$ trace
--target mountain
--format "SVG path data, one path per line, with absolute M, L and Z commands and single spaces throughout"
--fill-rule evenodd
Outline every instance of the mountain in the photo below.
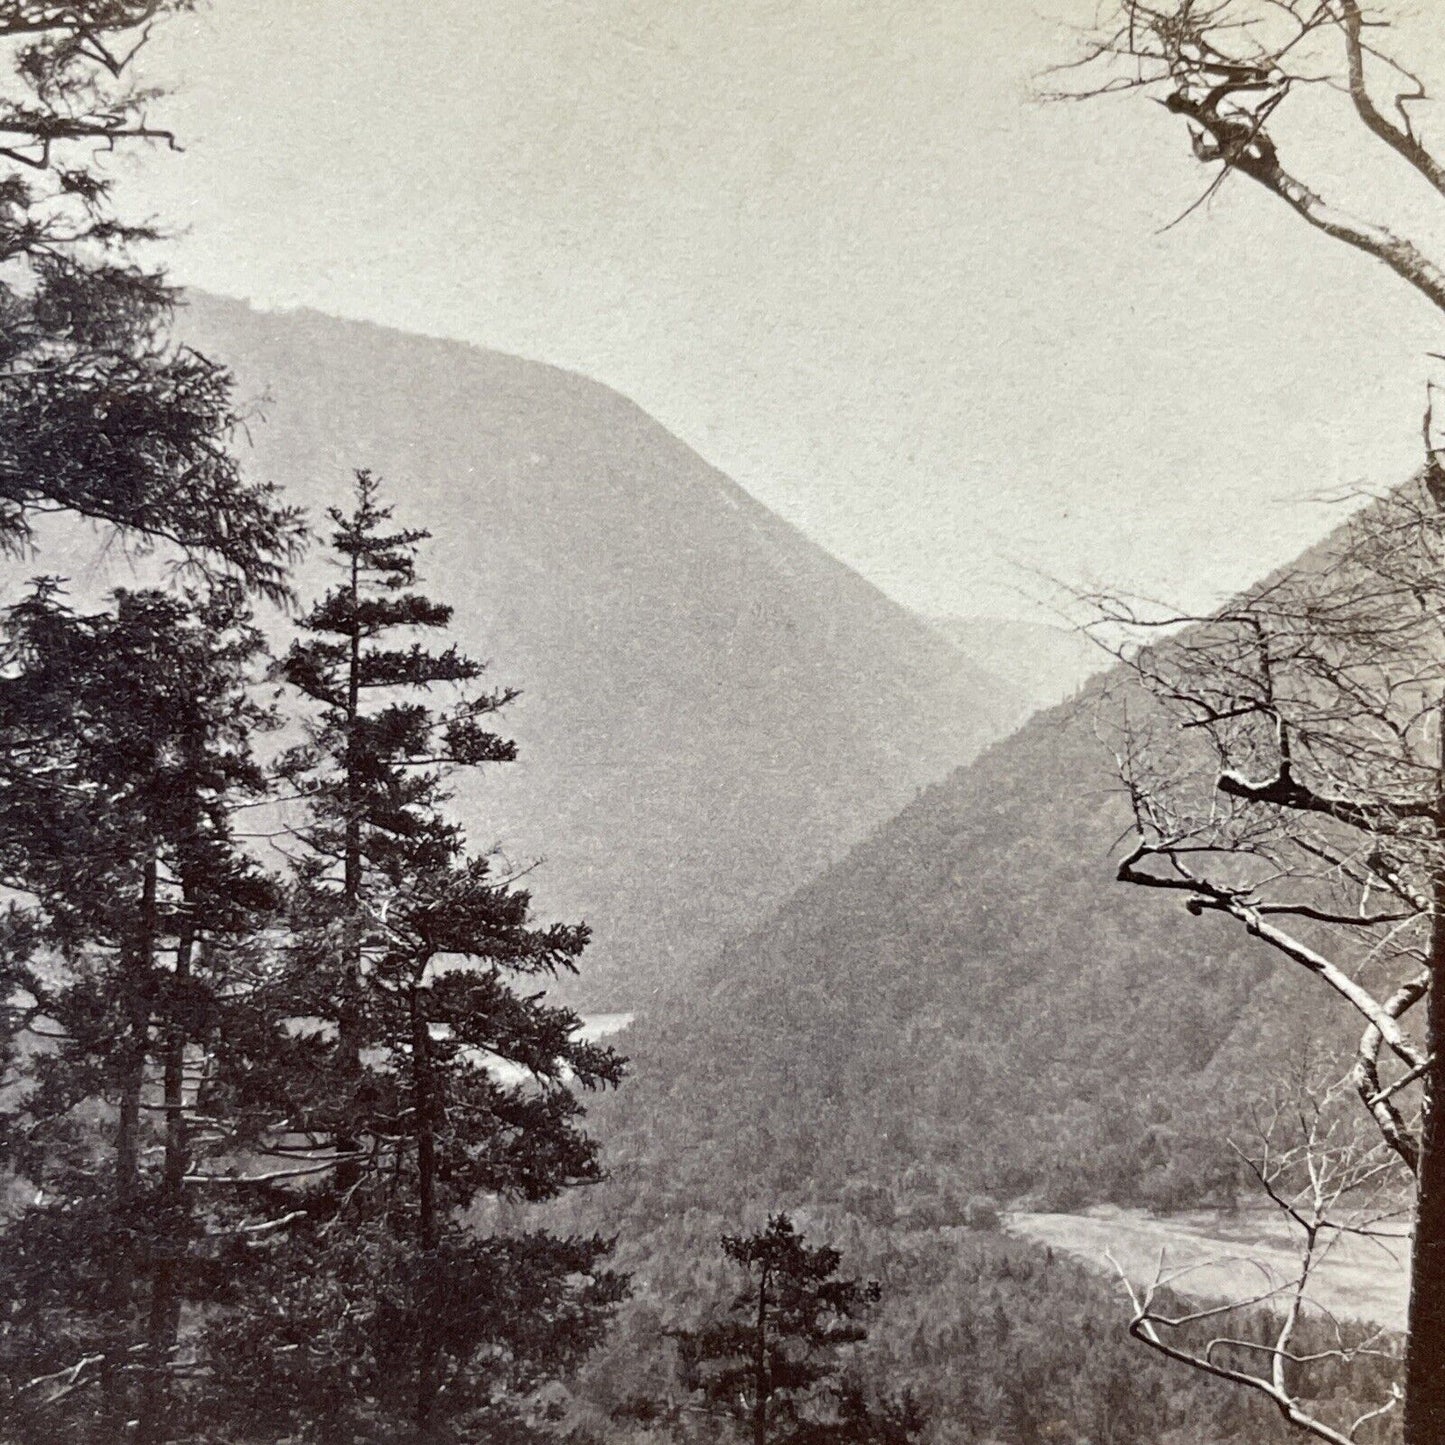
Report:
M 712 1291 L 700 1265 L 714 1241 L 778 1210 L 790 1211 L 884 1287 L 874 1366 L 893 1388 L 910 1387 L 938 1423 L 935 1439 L 1284 1440 L 1278 1422 L 1241 1394 L 1179 1403 L 1168 1419 L 1126 1421 L 1114 1407 L 1087 1417 L 1100 1401 L 1159 1399 L 1159 1387 L 1139 1383 L 1118 1280 L 1070 1277 L 1041 1243 L 997 1266 L 1008 1283 L 990 1300 L 991 1251 L 1021 1243 L 996 1235 L 1001 1205 L 1069 1212 L 1102 1202 L 1190 1212 L 1236 1266 L 1253 1253 L 1259 1213 L 1208 1208 L 1257 1201 L 1227 1143 L 1250 1140 L 1250 1103 L 1328 1063 L 1342 1075 L 1361 1026 L 1312 979 L 1220 917 L 1191 918 L 1177 900 L 1115 882 L 1117 861 L 1134 819 L 1109 742 L 1149 713 L 1130 671 L 1114 668 L 925 791 L 695 974 L 686 991 L 656 1001 L 622 1037 L 632 1075 L 616 1095 L 589 1101 L 590 1126 L 606 1145 L 609 1182 L 552 1208 L 567 1228 L 615 1233 L 635 1294 L 582 1384 L 601 1439 L 633 1440 L 608 1423 L 630 1392 L 655 1399 L 667 1377 L 669 1333 L 694 1326 L 685 1308 Z M 1334 573 L 1330 540 L 1299 561 L 1298 571 Z M 1192 729 L 1170 759 L 1197 747 L 1208 764 L 1214 756 Z M 1198 1380 L 1185 1370 L 1165 1376 L 1164 1391 Z M 1064 1355 L 1045 1362 L 1034 1351 L 1063 1343 Z M 1388 1390 L 1382 1377 L 1357 1393 Z
M 1107 668 L 1108 657 L 1095 642 L 1080 632 L 1059 626 L 999 616 L 931 617 L 928 621 L 982 668 L 1014 686 L 1035 709 L 1053 706 L 1071 696 L 1091 677 Z
M 626 1008 L 760 918 L 918 792 L 1024 716 L 1024 698 L 758 503 L 621 395 L 578 375 L 520 358 L 301 311 L 262 312 L 235 301 L 193 294 L 178 326 L 183 339 L 234 368 L 243 397 L 263 398 L 249 427 L 250 463 L 320 517 L 327 504 L 345 503 L 352 469 L 366 466 L 388 481 L 400 521 L 435 532 L 422 560 L 426 590 L 455 604 L 457 641 L 492 663 L 492 678 L 524 691 L 506 718 L 523 760 L 466 785 L 457 802 L 475 844 L 500 846 L 513 862 L 546 861 L 529 879 L 544 915 L 589 920 L 596 937 L 584 978 L 591 1000 Z M 304 591 L 326 585 L 325 567 L 315 559 L 302 571 Z
M 1306 1045 L 1354 1029 L 1312 981 L 1223 919 L 1189 917 L 1178 903 L 1113 881 L 1119 845 L 1133 821 L 1097 723 L 1118 716 L 1128 692 L 1117 673 L 1028 723 L 916 799 L 751 932 L 724 947 L 688 993 L 642 1016 L 623 1041 L 635 1076 L 598 1119 L 613 1148 L 614 1187 L 736 1209 L 750 1202 L 877 1200 L 942 1221 L 972 1194 L 1027 1198 L 1059 1210 L 1101 1201 L 1179 1208 L 1230 1192 L 1234 1166 L 1224 1141 L 1240 1128 L 1245 1104 L 1284 1075 Z M 628 1214 L 666 1208 L 628 1198 Z

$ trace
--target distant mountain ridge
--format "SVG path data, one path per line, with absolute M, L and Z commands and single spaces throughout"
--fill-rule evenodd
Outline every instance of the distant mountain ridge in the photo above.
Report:
M 180 337 L 235 369 L 242 397 L 266 397 L 251 428 L 249 467 L 281 483 L 323 523 L 325 505 L 345 502 L 352 469 L 365 466 L 386 479 L 401 522 L 433 530 L 421 564 L 427 591 L 456 605 L 456 640 L 493 664 L 494 679 L 524 690 L 505 723 L 521 744 L 523 762 L 464 785 L 456 803 L 477 846 L 499 845 L 513 862 L 546 861 L 528 880 L 548 916 L 587 919 L 594 927 L 589 996 L 605 1006 L 632 1007 L 843 855 L 868 829 L 1023 717 L 1025 699 L 773 514 L 627 400 L 601 384 L 538 362 L 303 311 L 261 312 L 237 301 L 192 294 L 177 326 Z M 303 569 L 303 589 L 325 586 L 325 566 L 315 557 Z
M 928 621 L 981 667 L 1011 684 L 1026 697 L 1032 709 L 1050 707 L 1073 695 L 1090 678 L 1110 667 L 1110 657 L 1088 636 L 1066 627 L 997 616 L 936 616 Z

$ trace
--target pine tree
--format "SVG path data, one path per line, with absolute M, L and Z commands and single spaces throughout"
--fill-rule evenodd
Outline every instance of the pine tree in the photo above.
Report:
M 865 1312 L 882 1297 L 878 1283 L 837 1277 L 842 1255 L 830 1245 L 809 1247 L 786 1213 L 770 1215 L 765 1229 L 749 1235 L 724 1235 L 720 1241 L 723 1254 L 746 1273 L 746 1285 L 699 1328 L 676 1333 L 680 1379 L 705 1412 L 732 1421 L 753 1445 L 902 1445 L 916 1436 L 925 1422 L 910 1396 L 871 1398 L 859 1381 L 845 1373 L 839 1351 L 866 1340 Z
M 309 852 L 301 864 L 299 898 L 309 937 L 321 939 L 320 955 L 307 959 L 307 989 L 320 1011 L 337 1002 L 338 1058 L 344 1075 L 359 1081 L 362 1034 L 362 928 L 368 885 L 394 886 L 412 871 L 426 872 L 449 863 L 459 847 L 460 832 L 437 811 L 444 796 L 440 768 L 512 761 L 514 746 L 483 728 L 480 720 L 510 702 L 512 695 L 481 691 L 438 716 L 419 704 L 395 701 L 397 691 L 475 682 L 483 669 L 453 648 L 430 654 L 418 643 L 384 647 L 377 639 L 399 630 L 446 628 L 452 611 L 409 590 L 415 580 L 414 548 L 428 535 L 420 531 L 382 532 L 391 511 L 379 505 L 377 481 L 364 471 L 356 476 L 356 508 L 349 516 L 333 508 L 331 545 L 345 578 L 302 616 L 298 625 L 306 636 L 294 643 L 278 671 L 315 709 L 308 743 L 286 758 L 282 771 L 310 806 L 302 836 Z M 343 1162 L 337 1178 L 344 1193 L 361 1177 L 355 1162 Z M 354 1151 L 349 1129 L 339 1129 L 340 1152 Z M 368 699 L 381 695 L 382 704 L 368 711 Z
M 333 1214 L 298 1245 L 261 1312 L 233 1325 L 229 1355 L 247 1363 L 232 1384 L 280 1430 L 301 1424 L 327 1439 L 404 1429 L 419 1440 L 450 1439 L 458 1429 L 499 1428 L 500 1411 L 575 1360 L 597 1337 L 623 1284 L 601 1267 L 610 1246 L 600 1240 L 486 1236 L 466 1223 L 467 1211 L 492 1197 L 537 1202 L 600 1177 L 596 1146 L 582 1131 L 576 1090 L 618 1083 L 622 1063 L 612 1051 L 580 1040 L 576 1014 L 545 1002 L 545 982 L 574 967 L 588 937 L 584 926 L 532 924 L 529 896 L 488 857 L 467 856 L 460 828 L 444 814 L 450 771 L 513 759 L 516 749 L 487 726 L 514 694 L 476 687 L 483 666 L 452 647 L 426 648 L 416 633 L 446 629 L 452 610 L 416 592 L 416 551 L 426 532 L 396 528 L 374 477 L 358 472 L 353 510 L 329 512 L 341 581 L 305 613 L 279 673 L 309 703 L 308 740 L 285 758 L 282 771 L 307 809 L 296 832 L 308 851 L 297 870 L 287 995 L 331 1053 L 307 1093 L 310 1131 L 325 1133 L 336 1168 L 323 1185 Z M 519 992 L 517 980 L 537 980 L 535 992 Z
M 3 983 L 19 1048 L 11 1052 L 0 1124 L 0 1162 L 23 1183 L 28 1204 L 7 1219 L 3 1236 L 6 1319 L 0 1362 L 10 1439 L 163 1439 L 176 1409 L 182 1310 L 253 1229 L 267 1230 L 288 1201 L 256 1187 L 211 1199 L 206 1161 L 230 1156 L 247 1141 L 242 1116 L 219 1103 L 213 1042 L 248 1012 L 257 935 L 279 901 L 275 887 L 236 843 L 230 811 L 236 800 L 260 796 L 267 783 L 251 752 L 252 735 L 268 721 L 248 694 L 248 670 L 262 647 L 237 587 L 221 587 L 201 596 L 119 592 L 113 611 L 79 616 L 47 581 L 7 615 L 7 664 L 0 686 L 0 870 L 13 894 L 3 938 Z
M 229 375 L 221 366 L 166 339 L 177 296 L 160 272 L 136 264 L 136 245 L 155 238 L 153 229 L 119 221 L 100 155 L 122 144 L 174 143 L 149 117 L 157 93 L 135 87 L 128 77 L 155 21 L 191 9 L 191 0 L 73 0 L 65 5 L 6 0 L 0 7 L 0 65 L 8 65 L 8 85 L 0 98 L 0 343 L 0 550 L 20 555 L 32 544 L 36 516 L 61 511 L 111 523 L 132 544 L 165 544 L 182 559 L 211 572 L 220 567 L 273 596 L 285 591 L 285 569 L 300 539 L 300 517 L 271 488 L 244 480 L 225 443 L 236 422 Z

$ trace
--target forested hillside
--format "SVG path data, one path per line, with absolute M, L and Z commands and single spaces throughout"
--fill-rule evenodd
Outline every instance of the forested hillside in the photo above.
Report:
M 1111 1287 L 1033 1247 L 959 1229 L 1017 1198 L 1060 1209 L 1106 1200 L 1171 1207 L 1230 1197 L 1239 1182 L 1225 1143 L 1250 1097 L 1298 1058 L 1316 1017 L 1309 989 L 1231 931 L 1112 881 L 1129 815 L 1104 733 L 1124 694 L 1097 683 L 949 773 L 1020 711 L 1017 695 L 758 507 L 613 392 L 534 364 L 307 315 L 267 316 L 203 301 L 191 319 L 254 392 L 268 379 L 282 397 L 254 429 L 257 462 L 315 507 L 349 461 L 377 466 L 437 524 L 425 569 L 459 597 L 457 633 L 527 685 L 515 712 L 523 765 L 458 799 L 473 830 L 525 858 L 530 837 L 555 840 L 535 881 L 542 907 L 598 924 L 603 980 L 591 997 L 638 1008 L 627 1087 L 591 1106 L 612 1179 L 555 1211 L 568 1226 L 616 1232 L 637 1293 L 573 1404 L 606 1439 L 621 1384 L 657 1385 L 673 1329 L 699 1298 L 693 1261 L 705 1242 L 763 1206 L 817 1209 L 892 1286 L 874 1365 L 892 1378 L 923 1383 L 962 1439 L 1029 1439 L 1066 1420 L 1116 1440 L 1265 1440 L 1266 1416 L 1190 1384 L 1143 1411 L 1121 1381 L 1135 1366 Z
M 756 930 L 718 953 L 689 997 L 644 1015 L 626 1039 L 635 1079 L 608 1111 L 618 1186 L 732 1203 L 749 1198 L 844 1199 L 867 1184 L 885 1195 L 874 1207 L 949 1221 L 970 1193 L 1029 1198 L 1056 1209 L 1105 1200 L 1175 1206 L 1229 1193 L 1234 1171 L 1223 1140 L 1241 1122 L 1243 1103 L 1286 1071 L 1318 1013 L 1311 990 L 1224 923 L 1189 918 L 1179 906 L 1112 881 L 1117 845 L 1131 823 L 1111 755 L 1097 734 L 1101 714 L 1124 706 L 1097 685 L 1075 701 L 1045 713 L 921 796 Z
M 869 1391 L 909 1391 L 925 1415 L 920 1445 L 1285 1445 L 1299 1437 L 1275 1409 L 1226 1385 L 1172 1366 L 1142 1350 L 1123 1330 L 1123 1297 L 1119 1285 L 1060 1255 L 987 1228 L 919 1228 L 877 1224 L 849 1210 L 805 1210 L 802 1224 L 811 1239 L 832 1241 L 843 1253 L 844 1269 L 880 1284 L 882 1300 L 869 1317 L 868 1339 L 850 1355 L 847 1374 Z M 617 1263 L 633 1271 L 633 1296 L 622 1308 L 616 1328 L 573 1383 L 568 1417 L 579 1441 L 621 1445 L 674 1445 L 677 1440 L 709 1439 L 706 1420 L 694 1420 L 691 1433 L 648 1427 L 626 1417 L 626 1404 L 638 1398 L 663 1405 L 687 1400 L 677 1381 L 675 1333 L 693 1326 L 710 1301 L 726 1294 L 733 1282 L 718 1255 L 717 1236 L 749 1217 L 694 1208 L 652 1222 L 648 1236 L 622 1239 Z M 1394 1363 L 1383 1353 L 1361 1370 L 1326 1365 L 1312 1376 L 1310 1391 L 1328 1399 L 1325 1409 L 1354 1418 L 1389 1378 Z M 1385 1419 L 1361 1434 L 1362 1445 L 1394 1445 L 1393 1422 Z M 1310 1325 L 1310 1337 L 1335 1343 L 1327 1325 Z M 1347 1324 L 1345 1338 L 1363 1333 Z
M 1229 1203 L 1245 1192 L 1228 1139 L 1248 1137 L 1248 1103 L 1348 1036 L 1310 987 L 1237 931 L 1113 880 L 1119 844 L 1132 820 L 1105 737 L 1137 695 L 1116 670 L 931 788 L 753 931 L 713 957 L 695 989 L 645 1012 L 621 1042 L 633 1061 L 629 1085 L 593 1110 L 612 1170 L 608 1184 L 560 1207 L 563 1219 L 621 1232 L 619 1263 L 634 1272 L 634 1292 L 611 1339 L 579 1381 L 573 1407 L 605 1440 L 645 1445 L 659 1438 L 608 1416 L 630 1392 L 667 1392 L 674 1334 L 717 1286 L 706 1260 L 715 1235 L 766 1208 L 798 1208 L 885 1287 L 876 1327 L 855 1366 L 862 1377 L 914 1390 L 929 1414 L 925 1442 L 1113 1441 L 1113 1445 L 1228 1445 L 1292 1439 L 1291 1430 L 1269 1406 L 1155 1361 L 1126 1336 L 1126 1301 L 1118 1282 L 998 1230 L 998 1208 L 1022 1201 L 1062 1210 L 1110 1200 L 1166 1210 Z M 1383 1355 L 1373 1370 L 1316 1382 L 1343 1414 L 1362 1413 L 1395 1366 Z M 1387 1420 L 1361 1438 L 1394 1440 Z

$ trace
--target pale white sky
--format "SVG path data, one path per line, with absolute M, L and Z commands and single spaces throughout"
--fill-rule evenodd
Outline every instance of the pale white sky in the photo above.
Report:
M 1317 237 L 1241 180 L 1181 227 L 1159 234 L 1202 185 L 1179 123 L 1141 99 L 1042 107 L 1029 99 L 1030 79 L 1076 44 L 1059 21 L 1089 14 L 1086 0 L 222 0 L 158 38 L 152 68 L 182 91 L 167 109 L 188 145 L 183 157 L 147 157 L 137 187 L 163 218 L 190 228 L 171 253 L 179 279 L 270 306 L 303 305 L 520 353 L 577 369 L 626 393 L 765 502 L 906 604 L 931 612 L 1021 612 L 1018 564 L 1201 604 L 1290 556 L 1331 523 L 1311 494 L 1397 479 L 1416 465 L 1427 351 L 1445 351 L 1440 319 L 1382 269 Z M 1352 172 L 1340 146 L 1303 134 L 1323 181 L 1369 201 L 1393 186 L 1383 150 Z

